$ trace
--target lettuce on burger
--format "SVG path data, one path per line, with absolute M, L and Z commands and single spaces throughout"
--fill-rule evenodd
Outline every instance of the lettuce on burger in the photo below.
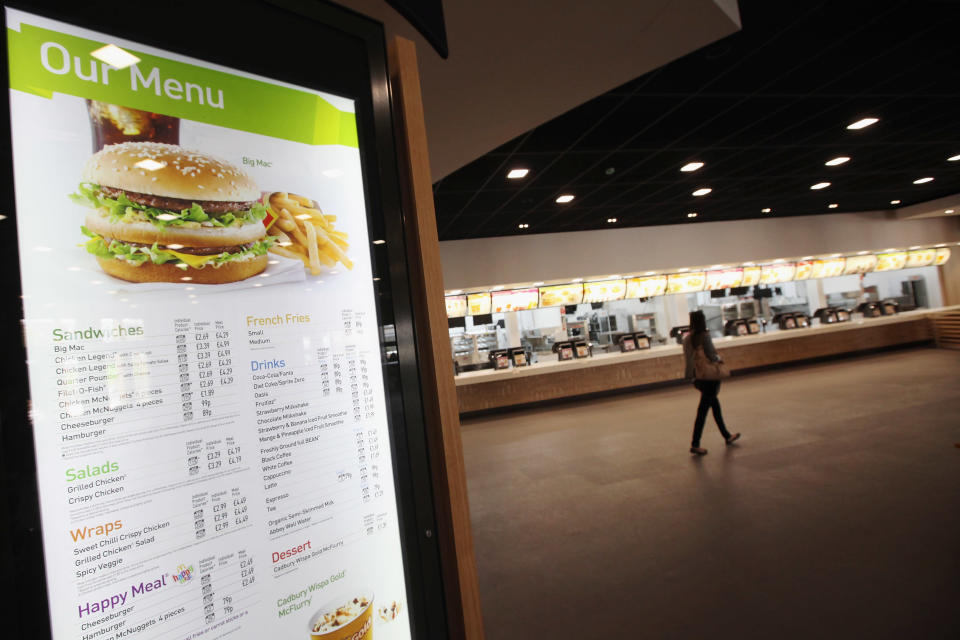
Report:
M 74 201 L 90 208 L 82 231 L 89 238 L 86 247 L 107 274 L 133 282 L 190 282 L 204 284 L 218 284 L 244 280 L 266 269 L 270 242 L 262 222 L 266 215 L 257 185 L 240 168 L 201 152 L 186 150 L 178 146 L 151 142 L 129 142 L 105 147 L 86 161 L 78 192 L 70 196 Z

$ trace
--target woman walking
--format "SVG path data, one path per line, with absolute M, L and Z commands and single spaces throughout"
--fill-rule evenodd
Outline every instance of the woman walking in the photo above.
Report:
M 700 446 L 700 442 L 708 410 L 712 410 L 714 418 L 722 436 L 728 445 L 740 438 L 740 433 L 730 434 L 724 423 L 718 398 L 721 379 L 730 375 L 723 365 L 723 361 L 717 353 L 707 328 L 704 313 L 698 310 L 689 313 L 691 331 L 682 339 L 686 364 L 686 379 L 694 381 L 694 386 L 700 391 L 701 396 L 696 416 L 690 452 L 699 455 L 706 455 L 708 450 Z

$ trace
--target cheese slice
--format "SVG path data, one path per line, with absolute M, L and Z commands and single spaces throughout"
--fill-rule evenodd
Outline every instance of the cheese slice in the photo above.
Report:
M 201 268 L 208 262 L 218 257 L 220 254 L 201 256 L 191 254 L 183 253 L 168 249 L 164 249 L 163 251 L 174 255 L 183 262 L 194 268 Z

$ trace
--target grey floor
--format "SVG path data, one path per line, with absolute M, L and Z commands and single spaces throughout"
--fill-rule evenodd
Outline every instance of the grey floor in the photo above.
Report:
M 702 439 L 710 454 L 700 459 L 687 453 L 697 391 L 684 386 L 464 420 L 463 435 L 486 635 L 489 640 L 591 638 L 960 638 L 960 447 L 960 351 L 915 349 L 749 375 L 725 381 L 720 397 L 729 428 L 744 433 L 740 446 L 726 448 L 711 420 Z

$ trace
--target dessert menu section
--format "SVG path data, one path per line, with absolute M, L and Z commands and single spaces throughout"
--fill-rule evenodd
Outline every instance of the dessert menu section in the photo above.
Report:
M 16 193 L 32 418 L 37 459 L 52 637 L 86 640 L 279 637 L 330 640 L 410 637 L 391 448 L 361 171 L 352 101 L 217 68 L 29 14 L 7 9 Z M 302 115 L 303 128 L 267 121 L 269 111 L 248 109 L 250 94 L 289 104 L 288 116 Z M 91 55 L 108 43 L 138 60 L 125 68 Z

